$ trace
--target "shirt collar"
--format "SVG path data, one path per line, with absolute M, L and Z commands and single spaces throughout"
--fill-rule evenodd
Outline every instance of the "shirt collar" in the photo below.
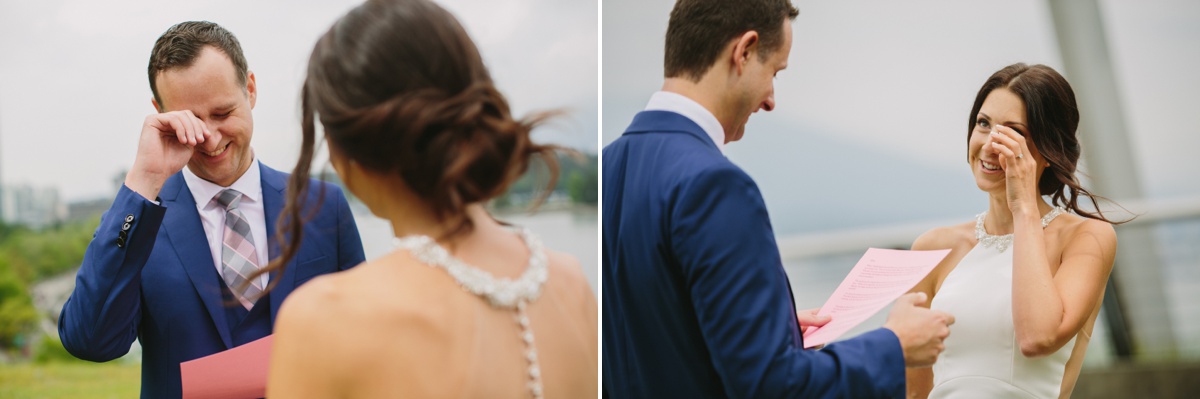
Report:
M 262 197 L 261 173 L 256 155 L 250 166 L 244 174 L 228 187 L 221 186 L 203 179 L 196 175 L 187 166 L 183 170 L 183 175 L 186 183 L 194 198 L 196 204 L 201 208 L 205 208 L 214 204 L 213 199 L 216 195 L 227 188 L 231 188 L 243 194 L 243 201 L 260 202 Z
M 723 128 L 715 116 L 700 104 L 692 99 L 677 93 L 665 91 L 658 91 L 651 96 L 645 110 L 667 111 L 679 114 L 691 120 L 700 126 L 720 151 L 724 154 L 725 136 Z

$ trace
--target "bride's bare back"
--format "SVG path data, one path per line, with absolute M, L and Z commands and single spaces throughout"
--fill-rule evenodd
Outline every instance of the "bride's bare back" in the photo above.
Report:
M 530 398 L 525 349 L 513 311 L 492 307 L 485 299 L 465 291 L 442 269 L 420 263 L 405 251 L 397 251 L 345 272 L 315 279 L 293 293 L 279 312 L 269 394 L 280 397 L 315 397 Z M 541 294 L 527 309 L 534 334 L 546 397 L 592 397 L 597 391 L 596 300 L 576 261 L 568 256 L 547 250 L 549 275 Z M 516 278 L 523 270 L 529 252 L 516 240 L 516 245 L 492 246 L 493 251 L 459 255 L 465 263 L 476 264 L 498 276 Z M 301 354 L 306 361 L 295 361 Z

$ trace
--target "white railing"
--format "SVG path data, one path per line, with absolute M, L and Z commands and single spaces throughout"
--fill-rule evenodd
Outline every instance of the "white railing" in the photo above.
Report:
M 781 256 L 785 260 L 862 251 L 869 247 L 890 248 L 908 248 L 919 235 L 935 227 L 958 224 L 971 219 L 974 215 L 966 215 L 958 218 L 923 221 L 911 223 L 832 231 L 828 232 L 778 236 L 777 241 Z M 1121 201 L 1121 205 L 1138 217 L 1124 226 L 1148 225 L 1164 221 L 1194 218 L 1200 218 L 1200 195 L 1159 200 Z M 1106 214 L 1118 220 L 1130 216 L 1125 211 L 1105 207 Z

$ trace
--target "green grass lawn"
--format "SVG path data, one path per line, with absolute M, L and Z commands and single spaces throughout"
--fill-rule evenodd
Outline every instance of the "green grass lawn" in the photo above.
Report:
M 100 364 L 80 362 L 53 362 L 42 364 L 34 364 L 0 365 L 0 399 L 19 398 L 134 398 L 139 397 L 140 387 L 140 365 L 114 362 Z

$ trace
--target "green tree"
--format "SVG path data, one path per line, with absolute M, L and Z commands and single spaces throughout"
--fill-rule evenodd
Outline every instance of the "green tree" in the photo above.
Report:
M 29 287 L 36 281 L 69 271 L 79 266 L 99 220 L 95 218 L 86 222 L 70 223 L 38 231 L 17 227 L 6 226 L 0 230 L 4 235 L 0 239 L 0 348 L 11 349 L 17 336 L 22 335 L 28 340 L 41 316 L 33 305 Z
M 577 172 L 572 172 L 567 180 L 567 186 L 569 197 L 573 202 L 577 203 L 581 202 L 584 194 L 585 186 L 585 179 L 581 173 Z
M 8 264 L 19 279 L 27 284 L 68 271 L 79 266 L 99 220 L 95 218 L 86 222 L 78 222 L 40 231 L 18 230 L 8 236 L 0 244 L 0 257 L 10 260 Z
M 13 349 L 15 340 L 18 335 L 27 335 L 35 328 L 39 316 L 33 304 L 24 281 L 18 277 L 6 259 L 0 257 L 0 348 Z

